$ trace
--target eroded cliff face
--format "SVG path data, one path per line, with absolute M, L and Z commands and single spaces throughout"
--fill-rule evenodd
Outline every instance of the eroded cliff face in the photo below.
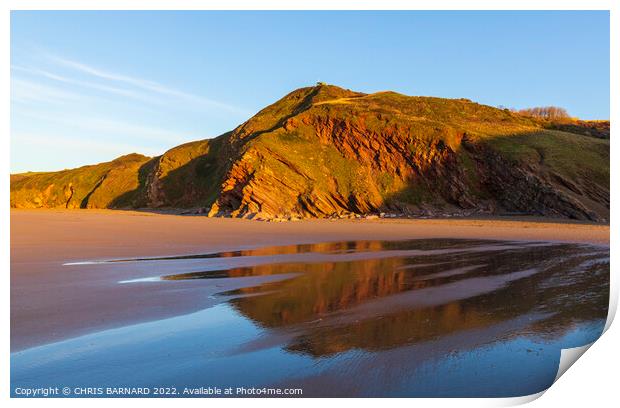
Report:
M 439 203 L 452 202 L 469 208 L 473 204 L 463 180 L 467 178 L 459 166 L 457 153 L 440 140 L 425 143 L 418 141 L 405 142 L 398 128 L 383 128 L 378 134 L 366 128 L 362 122 L 309 116 L 300 117 L 298 123 L 289 120 L 282 130 L 273 135 L 263 135 L 264 140 L 256 140 L 246 148 L 227 173 L 222 185 L 221 194 L 210 214 L 265 218 L 278 217 L 325 217 L 388 211 L 404 211 L 415 208 L 415 204 L 423 205 L 423 194 Z M 307 139 L 283 142 L 290 132 L 312 135 Z M 420 192 L 421 197 L 415 197 L 416 190 Z
M 227 216 L 257 219 L 292 219 L 312 217 L 407 216 L 433 216 L 518 213 L 599 221 L 609 219 L 609 141 L 580 134 L 548 129 L 548 125 L 502 110 L 460 99 L 454 100 L 424 97 L 410 97 L 387 91 L 368 95 L 331 86 L 321 85 L 297 90 L 264 109 L 234 130 L 217 138 L 184 144 L 152 159 L 138 156 L 101 169 L 94 165 L 87 183 L 77 182 L 71 170 L 60 178 L 51 173 L 12 176 L 11 206 L 58 207 L 113 207 L 183 208 L 212 216 Z
M 519 162 L 512 162 L 483 144 L 469 143 L 465 140 L 464 147 L 470 151 L 476 162 L 478 172 L 482 186 L 494 200 L 495 205 L 506 212 L 594 221 L 604 221 L 608 218 L 609 204 L 609 191 L 603 187 L 593 184 L 588 188 L 581 190 L 574 184 L 565 179 L 560 175 L 541 166 L 534 166 Z M 589 208 L 581 202 L 590 203 L 593 207 Z M 583 180 L 578 183 L 583 184 Z M 598 208 L 598 212 L 593 208 Z

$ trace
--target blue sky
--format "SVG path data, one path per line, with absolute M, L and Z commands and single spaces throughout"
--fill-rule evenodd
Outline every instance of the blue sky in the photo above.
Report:
M 198 12 L 116 12 L 14 11 L 11 15 L 11 172 L 56 170 L 104 161 L 132 152 L 155 156 L 180 143 L 217 136 L 237 126 L 263 107 L 294 89 L 321 81 L 364 92 L 392 90 L 406 94 L 468 99 L 494 106 L 523 107 L 553 105 L 565 107 L 572 115 L 587 119 L 609 119 L 609 15 L 607 11 L 547 12 Z

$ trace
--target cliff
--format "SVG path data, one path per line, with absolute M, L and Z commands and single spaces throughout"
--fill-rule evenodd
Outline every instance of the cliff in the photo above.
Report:
M 518 213 L 606 222 L 609 217 L 609 138 L 594 137 L 589 123 L 577 122 L 569 126 L 555 126 L 508 111 L 465 100 L 407 96 L 392 92 L 365 94 L 327 85 L 297 89 L 264 109 L 232 131 L 215 138 L 183 144 L 153 159 L 134 154 L 106 163 L 53 173 L 28 173 L 11 176 L 11 206 L 21 208 L 180 208 L 210 215 L 266 219 L 289 219 L 313 217 L 351 217 L 381 213 L 385 216 L 432 216 Z

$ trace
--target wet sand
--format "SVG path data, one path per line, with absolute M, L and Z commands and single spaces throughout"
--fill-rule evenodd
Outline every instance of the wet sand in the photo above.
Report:
M 81 211 L 11 210 L 11 350 L 16 351 L 100 330 L 175 316 L 200 310 L 213 304 L 212 294 L 237 288 L 238 282 L 233 279 L 175 281 L 175 288 L 144 284 L 118 285 L 119 281 L 167 273 L 164 267 L 153 272 L 151 263 L 118 265 L 102 264 L 62 265 L 69 262 L 123 258 L 154 257 L 194 254 L 278 245 L 359 240 L 397 240 L 421 238 L 465 238 L 590 243 L 609 246 L 609 226 L 535 220 L 490 219 L 398 220 L 322 220 L 276 223 L 229 219 L 212 219 L 204 217 L 168 215 L 140 212 L 87 210 Z

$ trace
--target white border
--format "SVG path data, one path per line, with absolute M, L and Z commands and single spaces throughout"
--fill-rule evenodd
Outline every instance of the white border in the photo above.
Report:
M 10 10 L 197 10 L 201 9 L 226 10 L 341 10 L 346 9 L 371 10 L 611 10 L 611 90 L 611 120 L 615 125 L 620 118 L 618 104 L 618 75 L 620 68 L 618 61 L 620 2 L 608 0 L 468 0 L 404 1 L 400 0 L 365 1 L 323 0 L 302 0 L 288 1 L 276 0 L 250 1 L 236 0 L 216 2 L 192 0 L 63 0 L 54 2 L 50 0 L 3 0 L 0 7 L 0 50 L 5 60 L 0 64 L 1 88 L 5 91 L 0 103 L 5 121 L 1 121 L 3 131 L 0 140 L 1 164 L 5 175 L 0 179 L 1 190 L 0 205 L 3 216 L 3 223 L 0 232 L 0 254 L 4 279 L 3 291 L 4 311 L 2 315 L 2 327 L 4 328 L 2 361 L 2 399 L 9 399 L 9 335 L 5 328 L 10 327 L 10 314 L 9 255 L 10 251 L 9 220 L 9 169 L 10 69 Z M 585 359 L 581 359 L 555 384 L 533 405 L 543 407 L 549 406 L 608 405 L 616 399 L 618 353 L 615 345 L 620 343 L 620 335 L 615 324 L 592 346 Z M 541 395 L 510 399 L 392 399 L 384 401 L 392 406 L 447 406 L 472 407 L 513 405 L 528 402 Z M 224 406 L 232 403 L 249 404 L 268 407 L 290 405 L 313 406 L 318 402 L 311 399 L 289 400 L 214 400 L 206 401 L 199 399 L 175 401 L 152 399 L 146 403 L 156 406 L 169 403 L 202 406 L 206 404 Z M 37 400 L 13 399 L 8 402 L 17 406 L 27 406 L 45 403 L 55 406 L 82 406 L 86 402 L 77 399 L 61 400 Z M 618 273 L 612 268 L 609 326 L 617 309 L 618 293 Z M 619 164 L 613 160 L 617 155 L 617 144 L 614 140 L 611 145 L 611 186 L 616 185 Z M 375 405 L 377 401 L 370 399 L 357 399 L 353 401 L 338 399 L 337 404 Z M 611 243 L 619 242 L 619 232 L 613 215 L 611 219 Z M 617 214 L 618 202 L 617 189 L 611 189 L 611 214 Z M 88 406 L 107 406 L 112 402 L 108 399 L 88 400 Z M 114 404 L 126 405 L 142 403 L 134 400 L 114 400 Z M 612 245 L 612 260 L 616 255 L 615 246 Z M 575 54 L 575 58 L 588 56 Z M 318 403 L 335 402 L 322 400 Z

